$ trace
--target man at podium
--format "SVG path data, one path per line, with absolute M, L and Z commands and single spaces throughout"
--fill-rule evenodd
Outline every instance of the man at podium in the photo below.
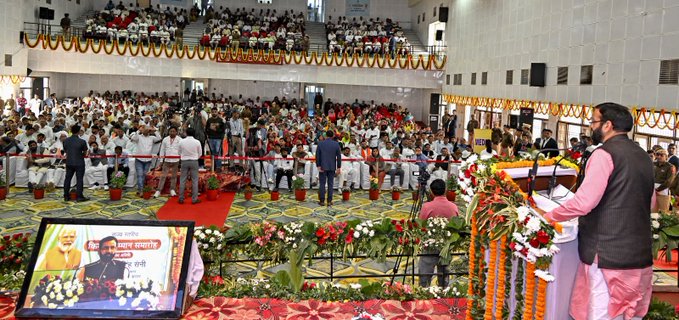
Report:
M 654 187 L 653 165 L 647 153 L 626 136 L 633 126 L 633 117 L 626 107 L 612 103 L 603 103 L 595 107 L 591 121 L 592 137 L 595 144 L 604 143 L 593 152 L 587 164 L 584 181 L 573 198 L 544 216 L 551 221 L 566 221 L 577 217 L 579 221 L 578 246 L 580 261 L 570 302 L 570 314 L 575 320 L 596 319 L 640 319 L 647 313 L 652 291 L 652 238 L 650 220 L 651 199 Z

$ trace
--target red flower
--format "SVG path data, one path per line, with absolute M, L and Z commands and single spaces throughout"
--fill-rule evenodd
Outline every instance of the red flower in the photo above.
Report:
M 349 244 L 352 243 L 353 239 L 353 231 L 354 233 L 353 229 L 350 229 L 345 239 L 345 243 Z
M 515 250 L 517 244 L 515 242 L 511 242 L 509 245 L 509 246 L 512 251 L 516 251 Z
M 6 239 L 7 241 L 10 240 L 10 236 L 9 235 L 6 235 L 3 237 L 5 241 Z
M 507 173 L 503 170 L 498 173 L 498 174 L 501 180 L 505 180 L 507 174 L 505 174 Z
M 472 184 L 473 186 L 477 186 L 477 182 L 476 177 L 471 176 L 473 177 L 471 177 Z
M 469 179 L 470 177 L 471 179 L 471 171 L 468 169 L 464 171 L 464 174 L 465 178 Z
M 218 275 L 211 277 L 210 281 L 211 281 L 212 284 L 224 284 L 224 281 L 222 277 Z
M 5 250 L 5 246 L 4 245 L 0 245 L 0 251 L 4 251 Z
M 23 233 L 16 233 L 18 234 L 14 234 L 12 237 L 13 240 L 16 240 L 22 237 L 23 235 Z
M 540 229 L 537 233 L 537 239 L 541 244 L 545 244 L 549 243 L 549 236 L 545 231 L 541 230 Z
M 540 244 L 540 243 L 537 238 L 532 238 L 529 242 L 529 244 L 533 247 L 538 248 Z
M 23 244 L 21 243 L 16 243 L 15 245 L 17 248 L 21 248 Z
M 398 232 L 403 232 L 404 230 L 401 224 L 396 224 L 395 227 Z
M 17 258 L 15 261 L 16 264 L 21 264 L 23 260 L 21 258 Z
M 528 252 L 528 248 L 526 248 L 524 247 L 521 251 L 520 249 L 520 253 L 525 256 L 527 256 Z
M 322 238 L 325 234 L 325 230 L 324 228 L 320 228 L 316 231 L 316 235 L 318 238 Z

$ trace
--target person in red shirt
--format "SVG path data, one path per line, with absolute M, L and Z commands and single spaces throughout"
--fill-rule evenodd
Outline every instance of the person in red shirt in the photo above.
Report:
M 419 217 L 421 219 L 426 219 L 440 217 L 448 219 L 459 214 L 457 206 L 452 202 L 448 201 L 445 196 L 446 186 L 445 182 L 441 179 L 436 179 L 431 183 L 430 188 L 434 198 L 432 201 L 423 204 Z M 419 269 L 420 277 L 419 283 L 421 287 L 428 287 L 431 282 L 432 275 L 434 272 L 434 266 L 437 270 L 437 274 L 438 286 L 444 288 L 448 287 L 449 279 L 447 265 L 440 264 L 439 250 L 425 249 L 425 253 L 433 255 L 429 256 L 423 256 L 419 258 Z

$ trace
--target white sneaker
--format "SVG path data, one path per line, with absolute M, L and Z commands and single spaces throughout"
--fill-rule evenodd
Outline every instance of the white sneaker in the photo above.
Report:
M 171 197 L 176 197 L 177 195 L 175 191 L 174 190 L 170 190 L 170 193 Z
M 109 190 L 109 186 L 107 185 L 106 185 L 102 188 L 107 191 Z
M 158 198 L 160 195 L 160 191 L 156 191 L 153 196 L 154 198 Z
M 95 185 L 92 186 L 88 189 L 91 190 L 95 190 L 99 189 L 99 186 Z

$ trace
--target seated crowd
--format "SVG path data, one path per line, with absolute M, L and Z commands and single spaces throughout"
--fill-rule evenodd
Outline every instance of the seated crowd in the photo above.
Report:
M 116 5 L 110 0 L 104 10 L 96 12 L 91 18 L 87 19 L 84 34 L 84 38 L 103 39 L 110 41 L 116 40 L 122 43 L 128 40 L 135 44 L 139 42 L 143 43 L 168 44 L 176 40 L 181 45 L 182 31 L 189 23 L 187 10 L 176 7 L 167 6 L 163 9 L 159 3 L 156 7 L 140 8 L 138 3 L 134 6 L 131 2 L 127 8 L 122 2 Z
M 355 53 L 360 54 L 364 53 L 375 54 L 407 54 L 412 51 L 411 46 L 407 38 L 403 36 L 403 31 L 399 25 L 391 19 L 382 20 L 379 18 L 372 18 L 365 20 L 361 17 L 348 20 L 347 17 L 339 17 L 334 21 L 330 15 L 326 24 L 326 29 L 329 52 L 344 53 L 351 54 Z
M 151 168 L 160 169 L 177 160 L 160 161 L 156 159 L 135 157 L 152 155 L 169 156 L 178 155 L 176 145 L 188 128 L 195 128 L 197 140 L 206 142 L 204 150 L 218 156 L 224 155 L 269 156 L 265 161 L 215 161 L 215 171 L 231 168 L 239 172 L 248 171 L 255 187 L 275 189 L 285 175 L 289 188 L 293 174 L 303 174 L 309 188 L 318 183 L 318 172 L 313 161 L 315 148 L 327 130 L 333 130 L 347 160 L 342 163 L 342 172 L 337 178 L 336 188 L 369 188 L 369 177 L 378 178 L 381 187 L 386 176 L 390 176 L 388 187 L 414 188 L 417 184 L 416 172 L 426 170 L 432 173 L 432 178 L 446 179 L 449 173 L 449 162 L 470 152 L 464 140 L 445 135 L 443 131 L 433 132 L 427 127 L 417 125 L 407 108 L 394 104 L 378 104 L 371 102 L 336 103 L 319 95 L 314 99 L 315 109 L 309 111 L 304 100 L 274 97 L 270 100 L 237 98 L 214 94 L 205 97 L 201 92 L 185 92 L 183 102 L 178 93 L 149 94 L 125 92 L 93 94 L 70 101 L 58 101 L 54 95 L 42 102 L 38 115 L 27 109 L 23 117 L 13 109 L 2 121 L 0 128 L 0 153 L 21 153 L 21 165 L 16 163 L 16 174 L 27 171 L 27 187 L 39 184 L 63 185 L 63 141 L 71 134 L 67 132 L 73 124 L 79 124 L 81 128 L 77 135 L 89 144 L 91 157 L 86 160 L 85 184 L 93 189 L 106 188 L 110 176 L 116 166 L 125 173 L 133 172 L 127 185 L 136 185 L 137 191 L 141 191 L 147 174 Z M 427 163 L 426 160 L 440 160 L 440 163 Z M 194 107 L 178 108 L 183 103 Z M 423 162 L 406 162 L 402 160 L 418 160 Z M 43 158 L 39 155 L 57 155 Z M 159 191 L 165 186 L 162 182 Z
M 226 48 L 244 48 L 275 50 L 298 51 L 308 50 L 309 39 L 304 32 L 305 21 L 303 12 L 295 14 L 292 10 L 287 10 L 279 15 L 275 9 L 260 10 L 256 12 L 254 8 L 249 11 L 245 8 L 237 9 L 233 12 L 228 8 L 220 7 L 218 11 L 209 6 L 205 15 L 206 28 L 200 41 L 201 46 L 206 46 Z

